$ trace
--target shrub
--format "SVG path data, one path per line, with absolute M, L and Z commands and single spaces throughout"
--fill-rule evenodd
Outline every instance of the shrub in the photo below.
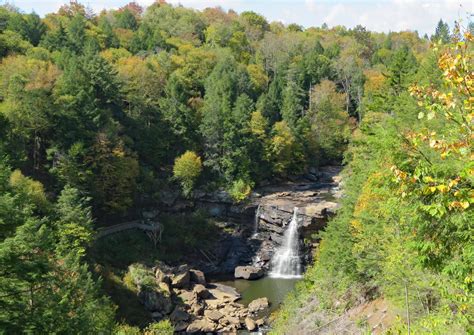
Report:
M 250 196 L 252 189 L 252 185 L 248 183 L 246 183 L 243 179 L 239 179 L 235 181 L 234 182 L 229 191 L 229 192 L 231 196 L 235 202 L 241 202 Z
M 144 335 L 171 335 L 174 333 L 174 329 L 170 321 L 168 320 L 161 320 L 163 321 L 153 323 L 148 326 L 144 331 Z
M 139 328 L 138 327 L 134 327 L 126 324 L 120 324 L 115 327 L 114 335 L 141 335 L 141 332 Z
M 201 158 L 195 153 L 191 151 L 186 151 L 184 154 L 176 158 L 173 169 L 174 178 L 178 179 L 180 182 L 184 193 L 187 197 L 190 194 L 194 186 L 195 182 L 201 173 L 202 169 L 202 165 Z
M 156 282 L 154 277 L 152 271 L 146 268 L 144 265 L 140 264 L 133 264 L 129 266 L 129 276 L 135 285 L 149 288 L 153 288 L 156 286 Z

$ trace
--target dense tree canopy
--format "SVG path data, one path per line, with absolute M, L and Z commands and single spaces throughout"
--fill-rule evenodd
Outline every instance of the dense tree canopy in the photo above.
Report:
M 410 51 L 404 47 L 395 51 L 389 59 L 388 71 L 382 76 L 373 71 L 366 88 L 371 90 L 363 99 L 364 115 L 346 153 L 345 192 L 342 209 L 322 234 L 322 239 L 314 267 L 308 271 L 305 282 L 287 303 L 280 316 L 276 334 L 296 327 L 300 307 L 312 299 L 319 301 L 324 311 L 339 310 L 340 315 L 358 303 L 352 298 L 363 296 L 386 301 L 397 318 L 388 332 L 407 334 L 471 334 L 474 330 L 474 267 L 473 154 L 473 82 L 474 36 L 457 26 L 455 31 L 458 36 L 450 40 L 438 40 L 419 67 Z M 339 93 L 333 93 L 332 108 L 338 108 Z M 318 106 L 328 108 L 325 100 L 315 99 Z
M 100 281 L 91 272 L 86 258 L 97 224 L 107 225 L 113 219 L 133 216 L 137 209 L 156 204 L 161 190 L 179 187 L 184 195 L 191 196 L 196 188 L 228 190 L 236 202 L 244 201 L 255 187 L 276 178 L 285 178 L 323 164 L 342 163 L 345 150 L 352 181 L 348 181 L 348 204 L 324 235 L 333 239 L 321 247 L 320 262 L 333 260 L 334 248 L 345 249 L 337 255 L 348 275 L 341 280 L 341 287 L 355 280 L 369 282 L 391 294 L 400 288 L 398 268 L 441 277 L 446 293 L 434 292 L 443 309 L 453 302 L 458 310 L 472 309 L 472 236 L 469 226 L 472 191 L 472 167 L 468 161 L 472 132 L 472 69 L 459 68 L 458 57 L 472 61 L 472 46 L 459 45 L 454 53 L 429 50 L 430 41 L 413 32 L 372 33 L 364 27 L 307 28 L 267 21 L 262 15 L 252 12 L 238 13 L 214 7 L 199 11 L 158 1 L 145 9 L 133 2 L 121 8 L 94 13 L 75 0 L 42 18 L 35 13 L 25 14 L 9 5 L 0 6 L 0 333 L 109 333 L 114 326 L 114 306 L 100 292 Z M 452 38 L 447 24 L 440 21 L 431 40 L 444 49 Z M 401 201 L 407 212 L 402 215 L 396 201 L 400 197 L 416 202 L 416 209 Z M 417 288 L 426 300 L 431 292 L 423 282 Z M 422 268 L 404 262 L 403 256 L 413 256 Z M 385 257 L 384 263 L 367 259 L 367 254 Z M 391 200 L 389 209 L 374 199 Z M 394 275 L 377 280 L 381 270 Z M 391 237 L 372 244 L 388 231 Z M 408 127 L 418 121 L 427 129 Z M 460 115 L 450 107 L 464 108 Z M 469 36 L 456 41 L 462 44 Z

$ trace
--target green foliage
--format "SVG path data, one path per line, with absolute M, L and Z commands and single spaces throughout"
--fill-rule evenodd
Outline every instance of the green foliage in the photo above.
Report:
M 388 82 L 391 87 L 395 92 L 396 94 L 400 94 L 402 91 L 406 91 L 408 86 L 411 82 L 414 74 L 417 68 L 417 63 L 415 58 L 413 54 L 407 46 L 403 46 L 395 51 L 392 56 L 389 63 L 388 68 L 389 73 L 388 76 Z
M 314 87 L 311 93 L 311 106 L 307 116 L 309 120 L 311 129 L 310 138 L 307 140 L 316 147 L 313 148 L 316 161 L 337 161 L 341 159 L 350 135 L 350 123 L 349 116 L 345 111 L 345 99 L 343 94 L 337 92 L 335 83 L 324 79 L 321 83 Z
M 144 335 L 170 335 L 174 334 L 174 328 L 169 320 L 161 320 L 163 321 L 153 323 L 148 326 L 144 331 Z
M 250 196 L 252 188 L 252 186 L 241 179 L 239 179 L 233 183 L 229 191 L 229 193 L 235 202 L 241 202 Z
M 114 329 L 114 334 L 117 335 L 141 335 L 142 333 L 139 327 L 135 327 L 125 324 L 118 324 Z
M 39 182 L 32 179 L 24 176 L 19 170 L 16 170 L 11 173 L 9 180 L 10 187 L 14 190 L 19 194 L 23 195 L 26 199 L 23 201 L 33 203 L 38 210 L 44 211 L 48 208 L 49 204 L 45 194 L 43 185 Z
M 197 178 L 201 175 L 202 167 L 201 158 L 195 153 L 187 150 L 184 154 L 176 158 L 173 170 L 174 177 L 179 180 L 182 186 L 183 192 L 186 195 L 190 195 Z
M 133 264 L 129 266 L 128 274 L 130 274 L 130 278 L 137 287 L 142 287 L 152 289 L 157 285 L 154 275 L 152 271 L 141 264 Z
M 431 40 L 436 43 L 438 42 L 445 43 L 443 44 L 449 43 L 450 39 L 450 31 L 448 23 L 444 22 L 440 18 L 440 20 L 437 25 L 435 31 L 435 35 L 431 36 Z
M 365 114 L 358 130 L 354 132 L 346 157 L 348 164 L 345 170 L 344 197 L 341 209 L 322 234 L 315 264 L 306 274 L 295 295 L 288 299 L 276 324 L 276 333 L 284 332 L 295 324 L 295 316 L 312 295 L 319 303 L 318 311 L 322 313 L 339 308 L 347 309 L 355 305 L 357 296 L 380 296 L 392 304 L 391 313 L 397 318 L 388 332 L 395 333 L 465 334 L 473 332 L 474 298 L 472 280 L 473 248 L 472 173 L 472 97 L 472 80 L 468 79 L 472 70 L 472 35 L 465 33 L 462 41 L 455 40 L 452 45 L 440 48 L 437 57 L 438 70 L 424 80 L 425 86 L 408 86 L 417 65 L 404 47 L 393 54 L 387 81 L 398 94 L 371 106 L 371 111 Z M 427 70 L 422 66 L 417 76 L 421 76 Z M 379 89 L 387 89 L 384 82 Z
M 274 174 L 284 176 L 289 171 L 303 171 L 308 165 L 339 161 L 346 146 L 346 114 L 357 115 L 363 89 L 365 70 L 371 66 L 367 58 L 382 47 L 390 55 L 379 59 L 386 63 L 401 44 L 419 52 L 425 47 L 411 35 L 399 36 L 394 33 L 376 40 L 362 27 L 349 31 L 343 29 L 321 32 L 314 30 L 303 30 L 296 26 L 270 25 L 263 16 L 253 12 L 245 12 L 239 15 L 210 10 L 197 11 L 158 2 L 145 10 L 133 4 L 94 16 L 80 3 L 72 3 L 61 7 L 56 14 L 41 19 L 35 14 L 22 14 L 3 6 L 0 45 L 4 59 L 0 71 L 2 100 L 0 107 L 3 134 L 1 146 L 9 156 L 14 167 L 47 180 L 47 188 L 56 194 L 68 184 L 91 198 L 93 214 L 101 218 L 113 215 L 124 215 L 145 199 L 154 198 L 158 192 L 156 186 L 170 183 L 177 152 L 194 151 L 202 157 L 202 177 L 217 187 L 229 187 L 241 179 L 257 185 Z M 312 90 L 326 77 L 337 83 L 328 105 L 339 106 L 330 112 L 330 119 L 315 117 Z M 345 112 L 339 108 L 340 92 L 345 94 Z M 292 134 L 283 131 L 280 121 L 285 121 Z M 393 71 L 406 63 L 394 62 Z M 186 181 L 185 193 L 190 192 L 190 182 Z M 356 52 L 364 47 L 363 55 Z M 328 46 L 325 40 L 335 41 Z
M 417 326 L 449 320 L 449 304 L 463 311 L 449 321 L 459 327 L 469 323 L 471 303 L 472 275 L 469 266 L 473 252 L 469 244 L 470 192 L 469 147 L 456 145 L 467 139 L 456 137 L 459 130 L 436 116 L 464 105 L 464 99 L 441 78 L 448 68 L 437 69 L 439 52 L 427 52 L 428 42 L 411 32 L 371 33 L 363 27 L 309 28 L 267 22 L 262 15 L 252 12 L 235 13 L 214 9 L 198 11 L 158 1 L 144 10 L 133 3 L 117 10 L 106 10 L 96 15 L 74 0 L 51 15 L 22 14 L 10 6 L 0 6 L 0 153 L 11 166 L 0 163 L 0 326 L 8 333 L 109 333 L 112 328 L 113 306 L 99 294 L 98 282 L 93 279 L 86 262 L 96 256 L 124 271 L 133 263 L 151 263 L 158 259 L 176 260 L 217 236 L 215 226 L 200 216 L 162 218 L 165 230 L 161 244 L 156 249 L 142 232 L 107 237 L 90 246 L 95 226 L 134 216 L 142 206 L 151 206 L 178 179 L 185 195 L 190 195 L 198 180 L 212 189 L 227 188 L 237 202 L 245 199 L 254 187 L 275 177 L 283 178 L 316 165 L 341 162 L 351 131 L 355 131 L 345 158 L 348 164 L 344 208 L 323 234 L 318 262 L 302 285 L 340 297 L 353 285 L 353 297 L 364 285 L 372 287 L 396 302 L 402 288 L 421 294 L 418 302 L 410 295 Z M 119 319 L 130 311 L 132 323 L 147 326 L 136 305 L 125 309 L 122 304 L 135 294 L 122 285 L 123 273 L 107 276 L 108 288 L 120 303 Z M 438 87 L 436 95 L 448 97 L 445 101 L 425 104 L 430 108 L 422 111 L 406 90 L 413 80 Z M 408 138 L 406 131 L 425 126 L 425 117 L 434 124 L 425 127 L 437 133 L 434 147 L 447 144 L 447 156 L 440 157 L 421 136 Z M 400 201 L 396 182 L 388 171 L 390 166 L 418 180 L 416 186 L 404 185 L 405 197 Z M 450 28 L 441 21 L 433 39 L 446 43 Z M 415 282 L 418 275 L 440 283 L 431 290 L 426 281 Z M 411 279 L 401 286 L 397 269 Z M 149 333 L 172 331 L 165 323 L 156 329 Z M 117 332 L 133 333 L 138 330 L 121 326 Z M 132 274 L 152 280 L 137 267 Z M 321 303 L 330 307 L 334 300 L 326 298 Z M 431 315 L 423 315 L 428 300 Z M 420 160 L 421 151 L 431 165 Z M 297 293 L 292 304 L 301 305 Z M 460 148 L 455 155 L 449 146 Z M 446 83 L 452 90 L 439 88 Z
M 57 212 L 59 219 L 57 223 L 58 229 L 58 237 L 57 250 L 60 255 L 65 255 L 73 251 L 77 257 L 84 257 L 87 249 L 91 243 L 93 234 L 92 227 L 93 222 L 90 208 L 86 206 L 88 199 L 82 198 L 77 190 L 67 185 L 62 191 L 57 202 Z
M 58 211 L 48 216 L 40 216 L 31 211 L 12 208 L 11 213 L 17 212 L 16 219 L 4 210 L 0 211 L 0 222 L 15 219 L 17 226 L 14 234 L 10 233 L 0 241 L 0 281 L 1 285 L 0 294 L 0 323 L 2 330 L 8 333 L 38 332 L 45 333 L 70 331 L 79 333 L 83 332 L 87 333 L 106 332 L 113 324 L 114 309 L 108 300 L 100 295 L 98 282 L 93 279 L 81 257 L 84 253 L 84 248 L 90 239 L 89 233 L 84 233 L 83 227 L 91 227 L 87 212 L 74 202 L 78 200 L 72 189 L 66 189 L 57 205 Z M 38 187 L 33 187 L 33 195 L 30 190 L 34 182 L 15 172 L 13 176 L 13 186 L 10 192 L 15 197 L 26 191 L 28 196 L 21 198 L 24 205 L 34 209 L 33 202 L 38 193 Z M 56 225 L 52 224 L 57 214 L 66 216 Z M 3 196 L 0 200 L 1 209 L 9 199 Z M 70 215 L 76 214 L 73 219 L 64 212 L 74 211 Z M 77 238 L 71 238 L 74 233 Z
M 302 166 L 298 166 L 302 159 L 302 154 L 301 149 L 296 139 L 292 133 L 290 128 L 285 121 L 281 121 L 274 124 L 272 132 L 272 137 L 269 142 L 267 148 L 267 156 L 272 162 L 274 168 L 274 172 L 278 175 L 287 175 L 290 171 L 294 173 L 302 170 Z

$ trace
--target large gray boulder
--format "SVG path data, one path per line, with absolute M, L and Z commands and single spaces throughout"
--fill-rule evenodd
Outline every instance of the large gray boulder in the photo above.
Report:
M 188 288 L 190 283 L 190 275 L 189 271 L 184 271 L 183 273 L 175 275 L 172 280 L 172 286 L 175 288 L 179 288 L 181 289 Z
M 187 312 L 186 312 L 181 309 L 182 308 L 176 307 L 170 315 L 170 320 L 175 324 L 179 322 L 185 321 L 189 320 L 190 316 Z
M 261 278 L 264 274 L 264 272 L 262 268 L 258 268 L 253 266 L 239 266 L 235 268 L 234 275 L 235 278 L 241 278 L 249 280 L 253 280 Z
M 192 270 L 189 270 L 190 276 L 190 280 L 195 283 L 200 284 L 205 286 L 206 285 L 206 281 L 204 273 L 202 271 L 194 269 L 190 269 Z
M 216 322 L 220 320 L 224 315 L 218 311 L 216 310 L 205 310 L 204 312 L 204 316 L 209 319 Z
M 224 304 L 228 302 L 233 302 L 241 298 L 241 296 L 235 288 L 226 285 L 215 283 L 209 285 L 209 291 L 213 298 L 212 300 L 206 300 L 206 303 L 214 305 Z
M 206 332 L 212 332 L 216 330 L 218 325 L 210 320 L 203 318 L 205 319 L 197 319 L 192 322 L 187 328 L 186 331 L 187 333 Z
M 173 305 L 171 299 L 163 294 L 156 291 L 146 290 L 141 290 L 138 294 L 139 301 L 143 304 L 148 311 L 153 312 L 157 311 L 163 314 L 169 314 L 173 309 Z
M 249 303 L 248 308 L 249 312 L 252 313 L 265 309 L 269 307 L 269 303 L 267 298 L 265 297 L 261 298 L 256 299 Z
M 193 291 L 197 296 L 198 298 L 202 299 L 206 299 L 210 297 L 211 295 L 208 289 L 206 289 L 204 285 L 198 284 L 196 284 L 193 289 Z

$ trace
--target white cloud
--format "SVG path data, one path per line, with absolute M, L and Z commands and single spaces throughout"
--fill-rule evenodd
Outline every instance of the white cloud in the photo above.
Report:
M 467 13 L 474 13 L 474 1 L 470 0 L 386 0 L 378 1 L 374 0 L 352 1 L 304 0 L 304 7 L 299 16 L 304 26 L 319 26 L 325 21 L 329 26 L 340 25 L 352 27 L 358 24 L 365 25 L 368 29 L 379 31 L 417 30 L 421 33 L 432 33 L 439 19 L 442 19 L 452 25 L 454 21 L 460 19 L 467 20 Z M 296 4 L 293 9 L 298 10 Z
M 220 6 L 226 9 L 233 9 L 239 12 L 247 10 L 253 10 L 265 16 L 271 21 L 281 21 L 285 23 L 296 23 L 306 27 L 313 26 L 319 26 L 325 22 L 331 26 L 336 25 L 343 25 L 350 27 L 361 24 L 372 30 L 380 31 L 411 30 L 417 30 L 421 33 L 432 33 L 437 23 L 440 18 L 451 24 L 461 18 L 466 22 L 467 13 L 474 13 L 474 0 L 257 0 L 166 0 L 175 5 L 180 4 L 184 6 L 199 9 Z M 40 14 L 56 11 L 61 4 L 70 1 L 46 0 L 39 1 L 23 0 L 11 0 L 19 7 L 28 12 L 33 9 Z M 104 8 L 117 8 L 133 0 L 78 0 L 98 11 Z M 140 5 L 147 6 L 151 4 L 156 0 L 136 0 Z

